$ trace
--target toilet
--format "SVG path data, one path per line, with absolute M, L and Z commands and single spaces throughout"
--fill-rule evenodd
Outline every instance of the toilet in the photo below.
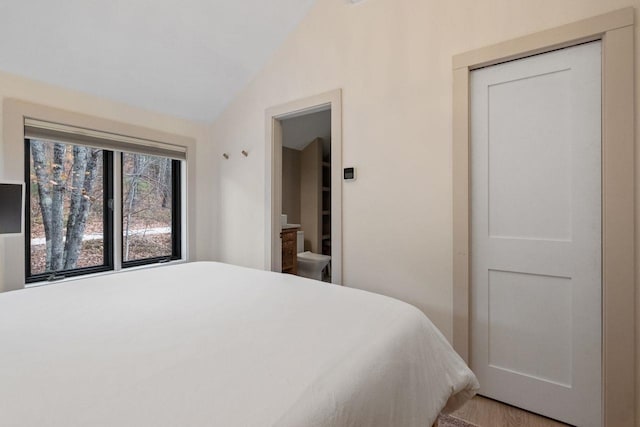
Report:
M 322 273 L 325 267 L 329 264 L 331 257 L 327 255 L 317 254 L 310 251 L 304 251 L 304 231 L 297 231 L 297 271 L 299 276 L 305 277 L 321 281 L 322 279 Z

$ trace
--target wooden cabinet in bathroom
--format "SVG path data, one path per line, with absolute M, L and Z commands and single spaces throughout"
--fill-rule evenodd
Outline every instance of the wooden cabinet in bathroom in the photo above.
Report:
M 299 231 L 299 227 L 297 227 L 283 229 L 281 232 L 282 246 L 282 272 L 297 275 L 297 231 Z

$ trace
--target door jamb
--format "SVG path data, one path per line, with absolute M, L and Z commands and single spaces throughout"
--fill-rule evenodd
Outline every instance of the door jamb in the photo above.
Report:
M 602 312 L 602 384 L 603 426 L 634 426 L 635 413 L 635 228 L 634 217 L 635 195 L 635 173 L 634 144 L 635 138 L 634 93 L 634 8 L 630 7 L 566 25 L 454 56 L 453 61 L 453 330 L 453 346 L 467 362 L 470 354 L 469 313 L 470 277 L 469 273 L 470 249 L 469 155 L 470 145 L 469 76 L 474 69 L 596 40 L 602 40 L 602 282 L 603 291 Z
M 275 237 L 280 235 L 281 229 L 280 218 L 282 202 L 282 135 L 281 120 L 328 109 L 331 109 L 331 255 L 331 278 L 333 284 L 342 284 L 343 265 L 342 260 L 342 93 L 341 88 L 328 92 L 272 107 L 266 110 L 266 119 L 265 212 L 265 256 L 264 269 L 274 271 L 281 271 L 281 240 Z

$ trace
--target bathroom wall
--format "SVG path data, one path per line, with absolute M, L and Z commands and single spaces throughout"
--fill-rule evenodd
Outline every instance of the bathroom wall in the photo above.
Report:
M 282 213 L 288 216 L 288 223 L 297 224 L 301 224 L 300 213 L 301 208 L 300 189 L 300 151 L 291 148 L 283 147 L 282 160 Z
M 305 249 L 317 253 L 322 253 L 321 243 L 322 223 L 322 162 L 323 142 L 321 138 L 316 138 L 301 151 L 300 158 L 300 185 L 301 221 L 302 229 L 305 234 Z

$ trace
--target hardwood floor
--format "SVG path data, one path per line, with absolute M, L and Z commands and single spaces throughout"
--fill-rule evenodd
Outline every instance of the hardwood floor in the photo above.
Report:
M 451 414 L 468 422 L 473 423 L 481 427 L 567 427 L 568 425 L 545 417 L 480 396 L 476 396 L 461 408 Z

